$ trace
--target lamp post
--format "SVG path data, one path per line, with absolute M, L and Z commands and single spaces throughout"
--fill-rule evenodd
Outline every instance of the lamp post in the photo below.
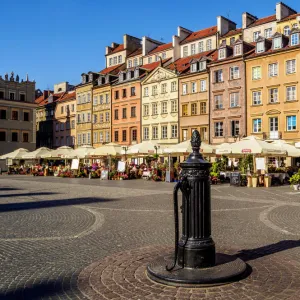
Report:
M 127 161 L 127 155 L 126 155 L 128 148 L 127 146 L 123 146 L 122 148 L 125 152 L 125 161 Z

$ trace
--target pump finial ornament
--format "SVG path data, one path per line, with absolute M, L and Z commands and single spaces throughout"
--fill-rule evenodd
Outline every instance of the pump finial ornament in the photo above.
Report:
M 192 134 L 191 143 L 193 151 L 193 153 L 199 153 L 200 148 L 201 144 L 202 143 L 200 134 L 198 130 L 194 130 Z

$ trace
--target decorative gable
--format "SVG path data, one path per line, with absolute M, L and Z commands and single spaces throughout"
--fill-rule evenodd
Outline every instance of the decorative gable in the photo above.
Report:
M 176 78 L 177 76 L 173 71 L 166 69 L 162 67 L 157 67 L 143 83 L 143 84 L 147 84 L 157 82 L 161 82 L 161 81 L 173 78 Z

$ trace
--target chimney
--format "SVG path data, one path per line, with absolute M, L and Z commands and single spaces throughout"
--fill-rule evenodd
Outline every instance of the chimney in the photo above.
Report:
M 177 31 L 177 35 L 179 38 L 179 42 L 181 42 L 183 40 L 193 32 L 180 26 L 178 26 Z
M 44 89 L 43 94 L 44 99 L 47 99 L 49 95 L 49 90 L 45 90 Z
M 218 16 L 217 19 L 217 27 L 218 33 L 222 36 L 228 32 L 236 29 L 236 23 L 222 16 Z
M 144 36 L 142 39 L 142 55 L 144 56 L 146 55 L 152 50 L 158 46 L 163 44 L 162 42 L 152 39 L 148 37 Z
M 173 55 L 172 60 L 173 62 L 180 58 L 180 38 L 178 36 L 174 35 L 173 34 L 172 41 L 173 51 Z
M 106 46 L 105 54 L 107 55 L 111 53 L 113 49 L 109 46 Z
M 276 4 L 276 17 L 277 21 L 281 21 L 284 18 L 297 13 L 296 11 L 285 4 L 281 2 L 280 2 Z
M 246 28 L 251 24 L 257 20 L 258 18 L 254 16 L 247 12 L 244 12 L 242 15 L 242 28 L 244 29 Z
M 114 42 L 111 43 L 111 48 L 113 48 L 113 49 L 119 46 L 119 44 Z

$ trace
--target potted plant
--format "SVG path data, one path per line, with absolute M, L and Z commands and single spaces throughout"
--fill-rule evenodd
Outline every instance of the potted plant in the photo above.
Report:
M 252 187 L 256 188 L 257 186 L 258 177 L 257 174 L 253 174 L 251 178 L 252 178 Z
M 294 190 L 298 190 L 299 186 L 300 178 L 300 174 L 298 173 L 296 174 L 294 174 L 289 180 L 289 181 L 291 185 L 292 187 L 293 185 Z
M 247 177 L 247 187 L 252 187 L 252 178 L 249 174 Z
M 268 188 L 269 187 L 271 186 L 271 182 L 272 176 L 268 174 L 265 174 L 264 177 L 264 186 Z

